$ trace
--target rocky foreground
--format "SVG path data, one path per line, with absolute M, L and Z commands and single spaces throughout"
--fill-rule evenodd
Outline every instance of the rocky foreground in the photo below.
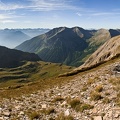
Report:
M 88 73 L 84 74 L 76 75 L 74 79 L 64 85 L 55 86 L 54 88 L 48 88 L 47 90 L 43 91 L 39 91 L 35 93 L 17 98 L 3 99 L 0 103 L 0 120 L 53 120 L 120 120 L 120 67 L 120 62 L 117 62 L 110 65 L 105 66 L 101 67 L 98 69 L 93 70 Z

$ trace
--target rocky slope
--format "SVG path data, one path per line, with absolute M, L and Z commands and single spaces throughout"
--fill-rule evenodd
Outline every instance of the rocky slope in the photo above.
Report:
M 8 68 L 12 67 L 16 67 L 23 64 L 22 61 L 36 61 L 41 60 L 38 55 L 37 55 L 33 53 L 22 52 L 22 51 L 11 49 L 5 48 L 7 47 L 0 46 L 0 68 L 8 67 Z
M 84 64 L 83 66 L 87 67 L 92 66 L 96 64 L 97 64 L 107 61 L 116 56 L 119 54 L 120 54 L 120 36 L 115 36 L 117 37 L 114 37 L 109 40 L 97 50 L 94 52 Z
M 3 120 L 10 120 L 17 119 L 24 120 L 22 119 L 29 120 L 82 120 L 109 120 L 107 119 L 114 120 L 119 120 L 120 118 L 120 106 L 119 108 L 120 102 L 120 83 L 120 72 L 119 74 L 120 66 L 120 58 L 115 59 L 117 60 L 113 60 L 108 63 L 104 64 L 104 65 L 87 72 L 74 76 L 69 82 L 67 80 L 66 84 L 61 83 L 61 84 L 56 85 L 53 87 L 46 89 L 42 91 L 33 92 L 32 94 L 27 95 L 23 95 L 17 98 L 10 98 L 1 100 L 0 105 L 0 119 Z

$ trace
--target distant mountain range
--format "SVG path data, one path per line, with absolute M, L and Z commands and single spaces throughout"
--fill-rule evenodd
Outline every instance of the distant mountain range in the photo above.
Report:
M 78 27 L 69 28 L 65 27 L 58 27 L 60 28 L 55 28 L 46 33 L 33 38 L 24 42 L 18 46 L 17 45 L 16 49 L 28 52 L 33 52 L 39 55 L 42 60 L 52 62 L 58 63 L 62 63 L 68 65 L 74 66 L 78 66 L 82 65 L 89 56 L 94 52 L 102 45 L 108 40 L 112 37 L 119 35 L 120 35 L 120 30 L 114 30 L 112 29 L 108 30 L 104 29 L 96 30 L 86 30 L 82 28 Z
M 31 39 L 31 38 L 44 33 L 49 31 L 49 29 L 3 29 L 5 30 L 0 30 L 0 45 L 5 46 L 10 48 L 14 48 L 16 46 L 29 39 Z
M 23 61 L 37 61 L 41 60 L 38 55 L 37 55 L 33 53 L 22 52 L 22 51 L 11 49 L 5 48 L 7 47 L 0 46 L 0 68 L 6 68 L 4 67 L 10 68 L 19 66 L 23 64 Z

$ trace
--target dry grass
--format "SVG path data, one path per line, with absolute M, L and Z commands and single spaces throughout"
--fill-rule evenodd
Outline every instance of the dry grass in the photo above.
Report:
M 62 114 L 58 114 L 60 115 L 54 119 L 57 120 L 74 120 L 73 116 L 69 115 L 70 116 L 65 116 L 64 113 L 60 113 Z
M 96 101 L 102 99 L 103 98 L 100 93 L 93 91 L 92 93 L 91 91 L 90 97 L 92 98 L 90 99 Z
M 8 69 L 0 69 L 0 78 L 1 76 L 0 83 L 0 98 L 18 97 L 21 95 L 25 94 L 29 94 L 38 90 L 43 90 L 54 86 L 55 85 L 63 83 L 69 80 L 71 79 L 69 78 L 57 78 L 57 76 L 61 73 L 63 73 L 67 71 L 71 71 L 72 69 L 72 67 L 67 66 L 63 65 L 59 66 L 61 65 L 55 63 L 51 63 L 41 62 L 35 63 L 37 62 L 27 62 L 26 64 L 20 67 Z M 8 77 L 8 76 L 12 76 L 13 77 Z M 42 74 L 45 73 L 47 74 Z
M 64 100 L 64 98 L 59 96 L 58 96 L 54 98 L 53 101 L 54 102 L 59 102 Z
M 88 110 L 94 108 L 94 106 L 81 102 L 80 101 L 79 99 L 72 99 L 74 100 L 69 100 L 69 104 L 74 110 L 75 108 L 75 111 L 79 112 L 83 112 L 84 110 Z
M 95 87 L 95 91 L 98 92 L 102 92 L 103 90 L 103 86 L 101 85 L 99 85 Z

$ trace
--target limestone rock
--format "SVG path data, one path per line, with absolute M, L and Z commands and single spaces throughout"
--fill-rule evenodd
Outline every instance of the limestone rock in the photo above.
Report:
M 102 120 L 104 119 L 100 116 L 96 116 L 95 115 L 94 120 Z

